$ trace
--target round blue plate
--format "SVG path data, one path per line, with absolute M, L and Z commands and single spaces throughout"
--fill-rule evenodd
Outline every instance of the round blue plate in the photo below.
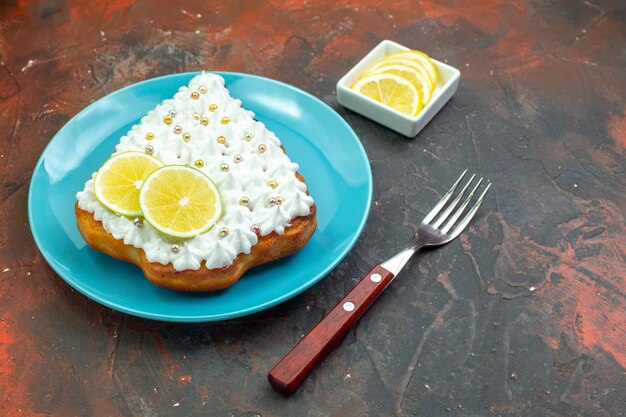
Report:
M 372 195 L 372 177 L 368 158 L 355 133 L 340 116 L 320 100 L 292 86 L 273 80 L 253 75 L 234 73 L 221 73 L 232 96 L 241 100 L 244 106 L 280 138 L 292 160 L 298 163 L 317 206 L 318 227 L 308 244 L 295 255 L 249 270 L 233 287 L 214 293 L 189 293 L 167 290 L 151 284 L 136 266 L 116 260 L 88 247 L 77 229 L 74 214 L 75 193 L 83 189 L 85 182 L 108 158 L 121 137 L 145 114 L 163 100 L 171 97 L 197 73 L 182 73 L 151 79 L 121 89 L 93 103 L 70 120 L 53 138 L 38 161 L 30 184 L 28 207 L 31 230 L 41 252 L 53 269 L 71 286 L 101 304 L 132 315 L 158 320 L 182 322 L 201 322 L 223 320 L 251 314 L 278 304 L 304 291 L 329 273 L 353 247 L 365 224 L 369 212 Z

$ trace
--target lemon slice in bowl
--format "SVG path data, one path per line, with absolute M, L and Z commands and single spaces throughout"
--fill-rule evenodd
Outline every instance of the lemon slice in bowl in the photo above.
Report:
M 163 166 L 162 162 L 155 158 L 142 152 L 129 151 L 115 154 L 103 164 L 98 171 L 94 180 L 94 193 L 97 200 L 114 213 L 130 217 L 142 216 L 142 212 L 139 203 L 140 190 L 147 177 L 159 168 Z
M 399 64 L 388 63 L 385 65 L 379 66 L 367 72 L 366 75 L 383 73 L 395 75 L 404 78 L 413 83 L 421 94 L 421 104 L 418 111 L 429 102 L 431 95 L 431 91 L 429 79 L 413 67 Z
M 210 178 L 197 169 L 181 165 L 169 165 L 158 169 L 146 179 L 139 196 L 139 201 L 144 217 L 155 229 L 169 236 L 183 238 L 190 238 L 210 230 L 222 215 L 222 204 L 220 195 L 216 186 Z
M 427 72 L 432 84 L 432 91 L 436 87 L 438 80 L 438 73 L 437 69 L 428 55 L 420 51 L 414 50 L 409 50 L 407 51 L 403 51 L 397 52 L 387 56 L 386 59 L 395 59 L 399 58 L 412 60 L 422 66 Z
M 411 68 L 418 72 L 431 93 L 434 91 L 435 85 L 432 81 L 428 72 L 421 64 L 415 61 L 408 58 L 402 58 L 398 57 L 394 58 L 389 58 L 387 57 L 380 62 L 371 67 L 369 71 L 376 71 L 380 68 L 390 65 L 397 65 Z
M 404 78 L 391 74 L 381 73 L 366 76 L 357 81 L 353 87 L 354 90 L 399 112 L 412 117 L 416 115 L 421 108 L 422 103 L 421 94 L 413 84 Z

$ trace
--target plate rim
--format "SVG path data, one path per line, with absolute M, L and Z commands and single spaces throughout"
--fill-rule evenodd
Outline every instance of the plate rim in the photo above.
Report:
M 297 87 L 278 80 L 254 74 L 224 71 L 189 71 L 191 72 L 172 73 L 142 80 L 117 89 L 99 98 L 82 109 L 68 120 L 52 137 L 41 153 L 31 175 L 27 200 L 29 228 L 39 251 L 44 259 L 60 278 L 84 296 L 104 306 L 126 314 L 145 319 L 167 322 L 192 323 L 223 321 L 248 316 L 268 309 L 284 302 L 300 294 L 319 282 L 325 277 L 345 258 L 355 245 L 362 233 L 370 214 L 373 195 L 373 179 L 370 161 L 363 145 L 356 133 L 343 117 L 335 110 L 319 98 Z M 367 168 L 367 197 L 364 213 L 351 239 L 337 256 L 319 272 L 302 284 L 279 296 L 267 301 L 248 308 L 222 313 L 197 315 L 173 316 L 169 314 L 153 313 L 139 310 L 109 300 L 91 292 L 82 284 L 71 276 L 66 276 L 60 272 L 58 261 L 43 247 L 36 231 L 33 199 L 34 177 L 42 168 L 45 158 L 55 139 L 65 131 L 72 122 L 111 95 L 119 94 L 142 85 L 173 77 L 191 77 L 203 72 L 212 73 L 222 76 L 231 76 L 256 79 L 275 84 L 304 96 L 330 111 L 351 134 L 364 161 Z

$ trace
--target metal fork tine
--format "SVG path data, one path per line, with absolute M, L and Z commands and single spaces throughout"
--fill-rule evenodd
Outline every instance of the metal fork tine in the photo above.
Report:
M 479 180 L 463 203 L 456 211 L 453 215 L 440 230 L 441 233 L 447 233 L 455 223 L 464 211 L 467 206 L 478 188 L 482 182 L 484 178 L 480 178 Z
M 439 212 L 451 196 L 467 172 L 467 169 L 462 172 L 462 173 L 453 185 L 446 193 L 433 209 L 428 213 L 422 222 L 422 224 L 426 224 L 430 222 Z
M 457 196 L 436 222 L 432 226 L 437 229 L 446 219 L 459 202 L 465 192 L 476 176 L 474 173 L 469 180 Z
M 449 234 L 450 238 L 453 239 L 457 237 L 463 230 L 471 220 L 477 211 L 483 200 L 487 192 L 491 186 L 491 181 L 483 191 L 475 204 L 469 211 L 458 226 Z

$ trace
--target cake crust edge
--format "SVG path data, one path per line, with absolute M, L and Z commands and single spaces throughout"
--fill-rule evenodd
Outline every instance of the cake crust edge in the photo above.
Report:
M 92 248 L 120 260 L 137 265 L 142 271 L 147 279 L 158 286 L 174 290 L 198 292 L 219 290 L 232 286 L 246 271 L 255 266 L 273 261 L 292 254 L 302 249 L 312 236 L 317 227 L 316 208 L 315 203 L 311 206 L 309 215 L 293 219 L 282 235 L 273 232 L 265 236 L 259 236 L 257 244 L 252 247 L 249 254 L 240 253 L 229 266 L 215 269 L 206 269 L 204 261 L 198 270 L 190 270 L 176 271 L 171 263 L 165 265 L 148 261 L 143 250 L 126 244 L 121 240 L 116 239 L 104 229 L 102 223 L 94 218 L 93 214 L 78 207 L 76 202 L 75 211 L 78 229 L 88 245 Z

